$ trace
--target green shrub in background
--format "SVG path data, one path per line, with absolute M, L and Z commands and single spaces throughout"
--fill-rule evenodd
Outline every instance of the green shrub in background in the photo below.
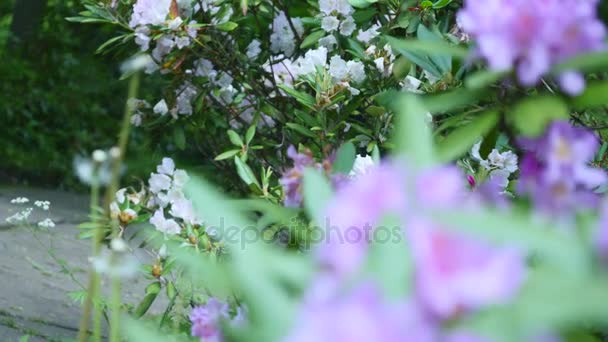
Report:
M 26 180 L 44 184 L 58 184 L 72 188 L 76 183 L 71 169 L 74 155 L 88 153 L 96 147 L 110 147 L 115 138 L 116 127 L 123 105 L 120 94 L 124 94 L 124 86 L 118 79 L 115 60 L 110 56 L 94 55 L 90 53 L 108 37 L 104 31 L 80 26 L 65 21 L 65 17 L 77 12 L 77 2 L 50 0 L 38 32 L 25 44 L 9 44 L 13 1 L 3 2 L 1 12 L 6 14 L 0 17 L 0 55 L 3 61 L 0 65 L 1 80 L 0 85 L 0 116 L 2 120 L 0 131 L 0 170 L 9 175 L 9 180 L 22 182 Z

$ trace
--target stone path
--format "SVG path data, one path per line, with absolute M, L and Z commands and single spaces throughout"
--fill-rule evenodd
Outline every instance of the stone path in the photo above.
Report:
M 5 342 L 19 341 L 23 335 L 30 335 L 29 341 L 69 341 L 75 337 L 81 314 L 81 303 L 69 297 L 80 290 L 78 282 L 86 286 L 90 241 L 77 239 L 78 230 L 77 225 L 87 220 L 88 198 L 85 196 L 45 190 L 8 187 L 0 187 L 0 341 Z M 128 282 L 124 287 L 123 302 L 136 304 L 144 297 L 144 289 L 147 283 L 142 276 Z M 7 224 L 4 219 L 27 207 L 34 207 L 29 226 L 18 226 Z M 36 227 L 35 223 L 49 216 L 57 225 L 45 231 Z M 46 212 L 32 205 L 35 200 L 47 200 L 51 202 L 51 210 Z M 149 253 L 139 249 L 135 254 L 142 263 L 150 260 Z M 29 198 L 29 203 L 20 205 L 10 204 L 11 199 L 21 196 Z M 72 275 L 63 272 L 57 261 L 65 262 Z M 158 312 L 165 301 L 163 298 L 150 309 Z M 103 282 L 102 286 L 107 293 L 108 283 Z M 51 251 L 57 258 L 51 258 Z

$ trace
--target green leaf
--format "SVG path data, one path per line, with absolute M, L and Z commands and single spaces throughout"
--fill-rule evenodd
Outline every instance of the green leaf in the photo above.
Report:
M 338 173 L 347 174 L 352 170 L 353 165 L 356 158 L 356 149 L 353 143 L 347 142 L 338 149 L 336 153 L 336 158 L 332 170 L 334 173 Z
M 397 106 L 394 110 L 397 112 L 396 143 L 399 152 L 403 154 L 415 165 L 422 168 L 430 165 L 434 163 L 434 148 L 430 128 L 426 122 L 426 115 L 427 111 L 418 97 L 411 95 L 402 95 L 397 101 Z
M 226 151 L 215 157 L 214 160 L 218 161 L 223 160 L 230 158 L 231 158 L 237 154 L 242 150 L 239 149 L 236 149 L 232 150 Z
M 608 104 L 608 96 L 605 95 L 608 94 L 608 82 L 603 81 L 589 84 L 581 95 L 574 97 L 571 101 L 573 107 L 578 110 L 582 110 L 591 108 L 595 107 L 599 107 Z
M 320 39 L 325 36 L 326 32 L 322 30 L 318 30 L 310 33 L 302 42 L 300 46 L 301 50 L 312 46 L 316 44 L 319 40 Z
M 608 66 L 608 51 L 599 51 L 586 54 L 578 55 L 566 61 L 555 66 L 552 70 L 552 74 L 558 75 L 565 71 L 571 71 L 573 70 L 583 72 L 604 71 Z
M 133 313 L 134 317 L 139 318 L 143 316 L 149 309 L 157 297 L 159 292 L 154 292 L 152 293 L 148 293 L 144 298 L 139 304 Z
M 479 139 L 483 137 L 495 127 L 499 118 L 499 113 L 496 111 L 489 111 L 484 113 L 483 113 L 466 125 L 455 130 L 442 140 L 437 146 L 437 155 L 439 160 L 443 162 L 453 161 L 467 152 Z
M 218 30 L 224 31 L 226 32 L 231 31 L 237 28 L 239 24 L 229 21 L 226 22 L 222 23 L 215 26 Z
M 304 135 L 312 138 L 316 138 L 316 135 L 311 131 L 307 128 L 301 125 L 294 123 L 287 122 L 286 125 L 287 127 L 296 131 Z
M 166 332 L 165 331 L 161 332 L 158 327 L 151 323 L 138 320 L 126 316 L 120 320 L 124 323 L 123 327 L 124 331 L 124 340 L 135 342 L 187 342 L 192 340 L 182 335 L 173 335 Z
M 376 164 L 379 164 L 381 160 L 380 149 L 379 151 L 378 145 L 375 145 L 373 149 L 371 154 L 372 158 Z
M 177 125 L 174 131 L 174 140 L 176 147 L 181 150 L 184 150 L 186 146 L 186 139 L 183 127 Z
M 483 88 L 495 83 L 505 77 L 510 72 L 502 71 L 481 70 L 468 76 L 465 81 L 465 85 L 467 88 L 476 89 Z
M 469 56 L 468 50 L 458 46 L 452 45 L 443 40 L 426 40 L 424 41 L 411 39 L 409 40 L 400 39 L 386 35 L 385 38 L 392 47 L 399 52 L 404 51 L 418 52 L 419 53 L 432 55 L 433 54 L 445 54 L 456 58 L 463 59 Z
M 239 134 L 232 130 L 228 130 L 227 133 L 232 144 L 239 147 L 242 147 L 244 144 Z
M 245 138 L 246 144 L 249 145 L 256 133 L 256 127 L 257 126 L 253 125 L 249 127 L 246 133 Z
M 154 282 L 150 284 L 145 288 L 145 293 L 148 294 L 157 294 L 160 292 L 161 288 L 161 283 L 159 282 Z
M 235 155 L 234 159 L 237 170 L 237 172 L 241 179 L 248 185 L 254 184 L 258 186 L 259 188 L 259 184 L 256 178 L 256 177 L 250 167 L 239 158 Z
M 440 9 L 447 6 L 448 5 L 453 1 L 451 0 L 438 0 L 431 6 L 435 9 Z
M 525 99 L 516 104 L 512 110 L 508 113 L 507 118 L 516 128 L 522 134 L 528 136 L 537 136 L 541 134 L 545 131 L 545 127 L 552 121 L 562 119 L 566 120 L 570 117 L 567 105 L 560 98 L 553 96 L 538 96 Z
M 316 102 L 315 98 L 310 95 L 306 93 L 300 92 L 284 84 L 279 84 L 278 87 L 293 97 L 300 103 L 309 108 L 315 110 L 315 106 Z
M 358 8 L 364 8 L 368 7 L 372 4 L 377 2 L 377 0 L 348 0 L 348 1 L 353 7 Z
M 303 184 L 303 195 L 305 208 L 310 218 L 314 219 L 317 223 L 321 224 L 325 222 L 323 215 L 325 214 L 326 207 L 332 195 L 332 189 L 326 177 L 321 174 L 318 170 L 307 168 L 304 173 Z
M 248 0 L 241 0 L 241 8 L 243 15 L 247 15 L 248 4 Z
M 432 63 L 438 67 L 440 72 L 440 76 L 445 74 L 451 71 L 452 67 L 452 59 L 449 54 L 441 53 L 434 53 L 428 55 Z M 425 26 L 421 24 L 418 26 L 417 35 L 418 39 L 422 41 L 441 43 L 445 43 L 445 40 L 435 32 L 431 31 Z
M 452 91 L 429 95 L 425 95 L 421 96 L 423 104 L 431 113 L 439 113 L 451 111 L 469 106 L 477 102 L 477 100 L 483 97 L 486 93 L 485 89 L 469 89 L 459 88 Z
M 109 46 L 130 35 L 121 35 L 112 38 L 108 40 L 98 47 L 95 53 L 98 54 L 100 53 Z

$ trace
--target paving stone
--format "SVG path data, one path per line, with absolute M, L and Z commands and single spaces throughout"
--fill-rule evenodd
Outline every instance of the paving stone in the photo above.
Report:
M 15 208 L 10 203 L 10 199 L 18 196 L 51 201 L 52 209 L 58 220 L 56 227 L 47 230 L 31 227 L 10 225 L 0 229 L 0 276 L 2 287 L 0 294 L 0 310 L 13 317 L 17 317 L 23 326 L 22 330 L 33 329 L 40 332 L 45 336 L 72 337 L 79 324 L 81 313 L 81 306 L 67 295 L 71 292 L 81 290 L 77 282 L 87 286 L 90 251 L 90 240 L 77 240 L 78 231 L 77 224 L 87 218 L 87 197 L 53 191 L 30 189 L 0 188 L 0 220 L 4 221 L 4 217 L 11 216 L 5 212 Z M 135 305 L 145 296 L 144 290 L 149 281 L 140 276 L 124 283 L 123 290 L 123 302 Z M 0 324 L 0 342 L 9 341 L 20 336 L 14 332 L 12 327 Z M 150 312 L 161 313 L 167 301 L 163 294 L 152 307 Z M 151 262 L 151 254 L 141 249 L 133 251 L 140 262 Z M 71 275 L 64 272 L 56 260 L 64 262 L 71 271 Z M 109 295 L 109 282 L 105 280 L 102 284 L 102 292 Z M 57 333 L 57 327 L 64 327 L 61 331 Z

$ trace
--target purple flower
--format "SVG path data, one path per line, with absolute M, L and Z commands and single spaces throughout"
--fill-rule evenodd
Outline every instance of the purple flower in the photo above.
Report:
M 413 341 L 419 342 L 436 341 L 436 327 L 422 315 L 421 311 L 413 304 L 404 302 L 390 303 L 385 302 L 380 293 L 374 286 L 364 285 L 349 293 L 336 295 L 324 300 L 309 302 L 305 302 L 292 330 L 284 340 L 286 342 L 304 342 L 315 341 L 322 342 L 345 341 L 353 342 L 384 341 L 390 342 Z
M 605 28 L 596 15 L 597 0 L 550 0 L 538 1 L 516 0 L 491 0 L 487 1 L 465 0 L 465 6 L 458 14 L 458 22 L 464 31 L 476 40 L 478 53 L 485 59 L 493 70 L 508 70 L 515 67 L 520 82 L 525 85 L 534 85 L 555 64 L 581 53 L 599 50 L 604 47 Z M 558 77 L 562 89 L 571 94 L 579 94 L 584 88 L 584 78 L 575 71 L 567 71 Z
M 191 335 L 200 338 L 202 342 L 218 342 L 222 341 L 222 334 L 220 328 L 220 324 L 221 320 L 230 318 L 228 310 L 229 310 L 229 305 L 214 298 L 210 298 L 205 305 L 196 307 L 192 311 L 190 315 L 190 320 L 192 323 Z
M 432 315 L 440 319 L 449 319 L 461 313 L 465 313 L 482 307 L 506 302 L 514 296 L 522 284 L 525 274 L 525 261 L 521 254 L 511 249 L 491 246 L 478 241 L 441 230 L 426 219 L 411 219 L 407 229 L 414 258 L 415 272 L 416 292 L 423 304 Z
M 305 168 L 314 166 L 315 162 L 311 154 L 312 153 L 298 153 L 294 146 L 290 146 L 287 153 L 288 157 L 293 160 L 294 164 L 293 168 L 290 169 L 285 172 L 279 182 L 283 187 L 285 196 L 284 201 L 284 205 L 288 207 L 299 207 L 302 202 L 302 179 Z
M 522 145 L 528 150 L 521 162 L 521 174 L 518 189 L 519 194 L 528 194 L 536 206 L 543 210 L 554 213 L 569 214 L 578 209 L 585 208 L 593 208 L 597 206 L 599 198 L 592 190 L 606 182 L 607 176 L 602 170 L 589 165 L 598 147 L 597 139 L 590 131 L 572 126 L 566 122 L 554 122 L 541 138 L 522 140 Z
M 346 275 L 356 271 L 365 257 L 373 228 L 384 215 L 390 213 L 401 213 L 405 210 L 406 189 L 404 180 L 405 176 L 400 169 L 391 165 L 384 165 L 376 167 L 341 189 L 328 207 L 325 236 L 323 243 L 317 248 L 317 257 L 321 264 L 337 274 Z
M 279 181 L 283 188 L 284 192 L 284 205 L 288 207 L 300 207 L 303 201 L 302 192 L 302 181 L 305 168 L 314 168 L 323 172 L 328 175 L 332 186 L 335 190 L 339 190 L 350 181 L 348 175 L 339 173 L 331 174 L 333 164 L 335 157 L 335 153 L 330 154 L 322 163 L 317 163 L 314 159 L 311 152 L 308 150 L 304 153 L 298 153 L 294 146 L 290 146 L 287 153 L 288 157 L 293 160 L 294 166 L 285 172 Z

